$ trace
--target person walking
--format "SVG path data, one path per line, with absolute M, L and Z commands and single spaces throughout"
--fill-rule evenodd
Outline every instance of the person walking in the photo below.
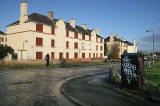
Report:
M 46 63 L 47 68 L 49 65 L 49 55 L 48 53 L 45 57 Z

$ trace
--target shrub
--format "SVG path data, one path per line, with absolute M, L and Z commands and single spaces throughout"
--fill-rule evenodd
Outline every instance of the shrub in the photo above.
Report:
M 118 52 L 112 52 L 111 57 L 113 59 L 118 59 L 119 57 L 118 56 Z
M 63 58 L 63 59 L 60 60 L 60 62 L 62 66 L 66 66 L 67 64 L 67 60 Z
M 0 45 L 0 60 L 4 59 L 8 54 L 12 54 L 13 56 L 14 52 L 13 48 L 11 48 L 11 47 L 6 45 L 4 46 Z

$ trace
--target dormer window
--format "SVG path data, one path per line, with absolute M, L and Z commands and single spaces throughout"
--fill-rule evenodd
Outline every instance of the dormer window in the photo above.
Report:
M 55 35 L 55 28 L 53 27 L 51 27 L 51 34 L 54 35 Z
M 69 37 L 69 31 L 66 31 L 66 37 Z
M 101 44 L 102 42 L 102 37 L 101 39 Z
M 39 32 L 43 32 L 43 25 L 41 24 L 36 24 L 36 31 Z
M 85 40 L 85 34 L 82 34 L 82 40 Z
M 75 32 L 74 34 L 74 38 L 78 38 L 78 32 Z

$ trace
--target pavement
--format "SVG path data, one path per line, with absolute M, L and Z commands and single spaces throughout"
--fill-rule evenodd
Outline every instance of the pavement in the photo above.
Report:
M 107 65 L 99 65 L 95 66 L 76 67 L 64 68 L 23 68 L 5 69 L 1 68 L 0 71 L 0 106 L 76 106 L 72 102 L 65 98 L 60 92 L 61 85 L 66 81 L 72 78 L 73 78 L 86 75 L 108 72 L 108 70 Z
M 98 74 L 90 76 L 79 77 L 79 78 L 72 79 L 63 84 L 61 90 L 64 95 L 73 102 L 81 106 L 160 106 L 160 99 L 156 98 L 155 99 L 154 101 L 149 100 L 146 98 L 146 94 L 145 94 L 142 92 L 137 90 L 133 90 L 122 88 L 120 85 L 111 83 L 109 80 L 109 75 L 108 73 L 104 73 L 102 74 Z

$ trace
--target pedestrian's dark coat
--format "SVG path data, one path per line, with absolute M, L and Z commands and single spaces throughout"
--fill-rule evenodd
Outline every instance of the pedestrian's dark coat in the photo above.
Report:
M 46 63 L 47 68 L 49 65 L 49 55 L 48 53 L 45 57 Z

